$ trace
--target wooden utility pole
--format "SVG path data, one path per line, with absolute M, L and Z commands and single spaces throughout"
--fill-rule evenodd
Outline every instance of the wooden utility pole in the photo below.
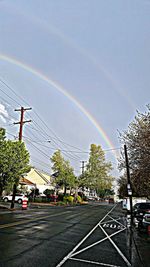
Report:
M 130 174 L 129 165 L 128 158 L 127 149 L 126 145 L 124 145 L 125 161 L 126 165 L 127 177 L 127 187 L 128 195 L 130 202 L 130 207 L 131 223 L 131 227 L 133 224 L 133 214 L 132 199 L 132 190 L 131 183 Z
M 22 135 L 23 129 L 23 125 L 28 122 L 31 122 L 31 120 L 24 121 L 24 112 L 28 110 L 30 110 L 33 108 L 27 108 L 21 107 L 21 109 L 15 109 L 15 111 L 20 111 L 21 113 L 20 121 L 13 124 L 20 124 L 19 135 L 19 141 L 22 141 Z M 13 189 L 13 194 L 11 204 L 11 209 L 12 209 L 14 208 L 15 198 L 17 186 L 15 182 L 14 184 Z
M 31 122 L 31 120 L 28 120 L 24 121 L 24 112 L 28 110 L 31 110 L 33 108 L 27 108 L 21 107 L 21 109 L 15 109 L 15 111 L 20 111 L 21 113 L 20 121 L 13 124 L 20 124 L 19 136 L 19 140 L 22 141 L 23 124 L 24 125 L 26 123 Z

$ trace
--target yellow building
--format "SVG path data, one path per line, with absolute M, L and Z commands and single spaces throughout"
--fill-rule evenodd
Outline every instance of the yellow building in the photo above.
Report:
M 31 168 L 30 172 L 25 175 L 24 176 L 20 178 L 20 185 L 25 185 L 28 192 L 31 189 L 35 188 L 39 189 L 39 192 L 42 193 L 46 190 L 44 189 L 53 189 L 56 187 L 52 184 L 53 180 L 50 175 L 47 174 L 43 171 L 39 170 L 35 168 Z

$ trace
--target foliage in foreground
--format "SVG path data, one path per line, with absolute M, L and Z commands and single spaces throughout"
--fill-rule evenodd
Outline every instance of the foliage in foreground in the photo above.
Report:
M 13 185 L 14 183 L 17 185 L 21 176 L 22 175 L 30 171 L 29 160 L 29 155 L 28 151 L 27 151 L 24 143 L 19 141 L 6 140 L 5 134 L 5 130 L 2 128 L 0 128 L 0 195 L 2 194 L 3 190 L 9 186 Z
M 120 140 L 122 144 L 126 144 L 128 153 L 129 162 L 131 178 L 133 193 L 137 196 L 145 196 L 150 197 L 150 105 L 147 106 L 147 111 L 144 113 L 137 112 L 137 115 L 133 121 L 129 125 L 128 130 L 120 134 Z M 119 186 L 119 195 L 124 196 L 127 194 L 126 189 L 126 176 L 125 165 L 124 152 L 120 159 L 120 170 L 124 170 L 124 175 L 120 178 L 118 182 Z

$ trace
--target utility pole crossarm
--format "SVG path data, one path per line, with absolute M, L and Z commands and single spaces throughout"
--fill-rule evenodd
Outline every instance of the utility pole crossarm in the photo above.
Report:
M 23 125 L 25 123 L 29 123 L 33 121 L 31 120 L 25 120 L 27 121 L 23 121 Z M 22 122 L 15 122 L 12 124 L 17 125 L 15 124 L 20 124 Z
M 21 109 L 15 109 L 15 111 L 21 111 L 22 108 L 24 111 L 33 109 L 31 108 L 25 108 L 21 107 Z

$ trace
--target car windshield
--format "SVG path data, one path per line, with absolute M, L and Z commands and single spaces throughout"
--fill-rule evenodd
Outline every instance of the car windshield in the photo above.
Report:
M 150 209 L 150 203 L 141 203 L 139 206 L 140 209 Z
M 138 203 L 134 205 L 134 209 L 139 207 L 140 204 Z

